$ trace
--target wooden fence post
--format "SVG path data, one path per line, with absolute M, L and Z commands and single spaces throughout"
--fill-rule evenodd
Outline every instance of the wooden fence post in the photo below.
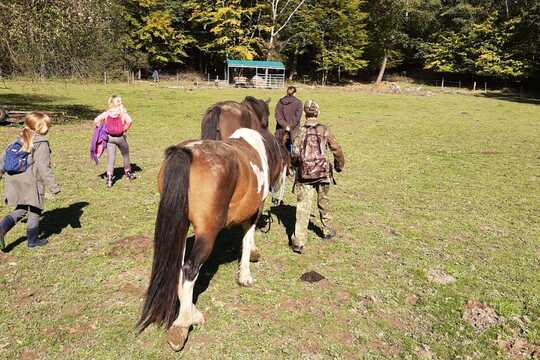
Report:
M 476 81 L 474 81 L 473 86 L 473 92 L 477 91 L 476 90 L 476 85 L 477 85 Z
M 105 70 L 104 75 L 104 84 L 107 85 L 107 73 Z
M 444 78 L 443 76 L 441 84 L 441 88 L 444 88 Z
M 177 71 L 176 76 L 176 85 L 179 86 L 179 74 Z
M 141 69 L 138 69 L 138 80 L 141 80 Z
M 487 93 L 487 82 L 485 82 L 484 85 L 485 85 L 484 88 L 484 92 Z

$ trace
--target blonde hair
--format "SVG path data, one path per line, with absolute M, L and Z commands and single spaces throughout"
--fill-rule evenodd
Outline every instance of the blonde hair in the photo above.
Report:
M 21 134 L 21 138 L 23 143 L 22 150 L 26 152 L 30 152 L 33 147 L 33 140 L 35 134 L 43 135 L 47 134 L 51 126 L 51 121 L 50 117 L 46 114 L 41 112 L 32 112 L 26 115 L 24 123 L 24 128 Z
M 116 95 L 113 95 L 109 97 L 108 102 L 108 110 L 115 109 L 116 109 L 120 112 L 125 112 L 127 111 L 123 104 L 122 99 L 120 96 Z

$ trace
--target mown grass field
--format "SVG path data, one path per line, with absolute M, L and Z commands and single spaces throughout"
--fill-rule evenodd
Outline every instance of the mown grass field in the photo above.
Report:
M 332 205 L 338 236 L 335 242 L 323 242 L 312 231 L 304 255 L 295 255 L 287 246 L 287 231 L 294 225 L 294 196 L 288 191 L 286 206 L 274 209 L 269 233 L 258 231 L 255 237 L 263 259 L 251 267 L 256 283 L 249 289 L 236 285 L 238 234 L 222 237 L 220 249 L 230 249 L 214 256 L 201 275 L 203 291 L 196 302 L 208 321 L 194 329 L 182 354 L 175 354 L 168 347 L 164 330 L 152 326 L 139 336 L 135 330 L 151 266 L 153 229 L 159 196 L 156 189 L 156 177 L 165 146 L 198 136 L 203 112 L 212 103 L 226 99 L 240 99 L 249 94 L 271 99 L 272 110 L 282 91 L 199 89 L 170 89 L 165 84 L 107 85 L 8 82 L 9 89 L 0 89 L 0 106 L 16 109 L 66 110 L 80 115 L 80 119 L 52 128 L 50 137 L 56 176 L 63 192 L 47 202 L 41 226 L 51 242 L 47 247 L 29 251 L 24 242 L 25 226 L 21 223 L 7 236 L 11 252 L 0 255 L 0 359 L 331 359 L 502 359 L 519 353 L 533 358 L 534 346 L 540 346 L 540 105 L 473 96 L 437 94 L 433 98 L 408 95 L 380 95 L 336 89 L 299 89 L 299 98 L 320 101 L 323 121 L 329 124 L 345 151 L 347 164 L 332 190 Z M 129 134 L 132 160 L 141 170 L 136 181 L 121 180 L 109 191 L 99 176 L 105 170 L 104 158 L 97 168 L 88 157 L 92 117 L 104 108 L 108 95 L 121 94 L 135 122 Z M 20 132 L 18 127 L 0 127 L 0 144 L 2 149 Z M 312 284 L 299 281 L 302 274 L 313 269 L 327 278 Z M 489 308 L 475 314 L 463 316 L 469 300 L 477 300 Z M 456 280 L 447 284 L 443 283 L 445 273 Z M 2 204 L 0 210 L 2 217 L 10 210 Z

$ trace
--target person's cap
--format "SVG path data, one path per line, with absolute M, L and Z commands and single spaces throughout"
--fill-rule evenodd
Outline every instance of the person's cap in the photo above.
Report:
M 319 104 L 312 100 L 309 100 L 305 102 L 304 107 L 304 111 L 307 117 L 316 117 L 318 116 L 320 112 L 320 108 Z

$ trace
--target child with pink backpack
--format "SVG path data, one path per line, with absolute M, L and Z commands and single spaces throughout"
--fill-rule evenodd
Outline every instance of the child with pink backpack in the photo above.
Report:
M 123 104 L 121 96 L 113 95 L 108 100 L 108 110 L 107 110 L 95 118 L 94 122 L 97 127 L 105 124 L 106 133 L 108 134 L 107 149 L 108 164 L 107 165 L 107 187 L 112 187 L 113 183 L 113 174 L 117 146 L 120 151 L 123 158 L 125 176 L 130 180 L 134 180 L 136 178 L 131 169 L 129 154 L 129 146 L 126 134 L 132 124 L 132 120 Z

